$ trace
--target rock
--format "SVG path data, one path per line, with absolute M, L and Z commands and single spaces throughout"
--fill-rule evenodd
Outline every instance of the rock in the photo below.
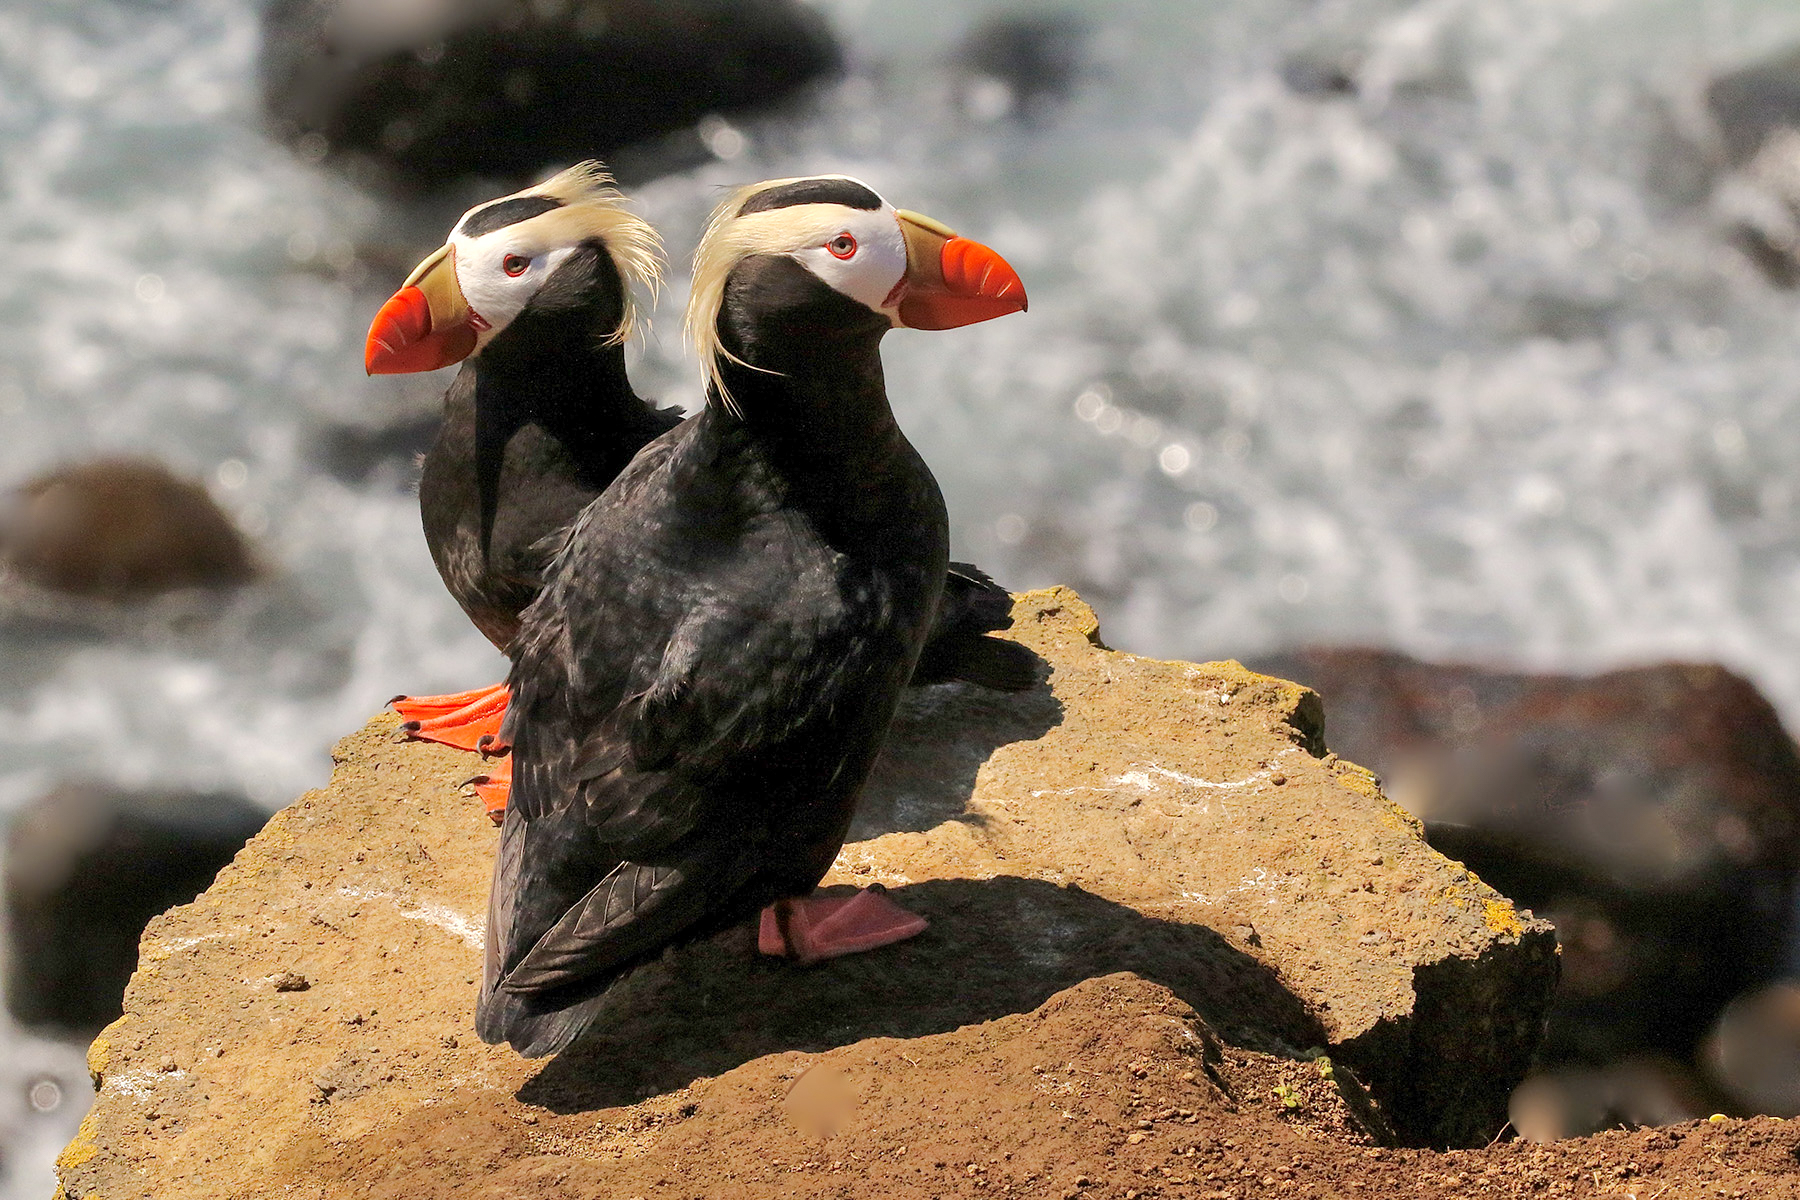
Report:
M 130 458 L 110 458 L 58 469 L 17 488 L 0 520 L 0 571 L 18 581 L 55 592 L 128 601 L 178 589 L 232 587 L 249 581 L 258 573 L 249 545 L 199 483 L 178 478 L 156 462 Z
M 1736 998 L 1726 1007 L 1703 1045 L 1702 1061 L 1712 1082 L 1727 1096 L 1737 1111 L 1785 1117 L 1800 1115 L 1800 982 L 1786 980 Z
M 333 477 L 347 483 L 364 484 L 386 467 L 394 483 L 416 488 L 419 457 L 428 451 L 444 421 L 440 405 L 428 412 L 399 414 L 386 423 L 334 423 L 322 429 L 314 439 L 313 458 Z
M 1083 69 L 1088 29 L 1086 22 L 1072 12 L 1005 12 L 994 14 L 975 25 L 961 42 L 953 58 L 961 74 L 962 105 L 973 115 L 986 120 L 1031 112 L 1070 96 Z
M 1707 87 L 1706 104 L 1718 128 L 1731 161 L 1740 166 L 1754 158 L 1770 134 L 1780 129 L 1800 129 L 1800 47 L 1784 54 L 1719 76 Z
M 1794 864 L 1800 860 L 1800 759 L 1772 707 L 1747 681 L 1717 666 L 1670 664 L 1583 678 L 1525 674 L 1425 663 L 1377 650 L 1316 650 L 1257 663 L 1317 687 L 1333 714 L 1333 746 L 1380 771 L 1396 799 L 1425 820 L 1428 839 L 1524 906 L 1551 916 L 1562 940 L 1562 980 L 1542 1052 L 1544 1063 L 1605 1064 L 1643 1051 L 1686 1058 L 1720 1009 L 1732 996 L 1781 974 Z
M 1422 843 L 1417 824 L 1381 795 L 1368 773 L 1323 753 L 1315 695 L 1227 662 L 1202 666 L 1117 654 L 1099 645 L 1093 613 L 1065 588 L 1020 597 L 1011 636 L 1050 662 L 1051 682 L 1014 696 L 952 683 L 911 693 L 828 885 L 881 883 L 932 927 L 904 946 L 802 970 L 754 955 L 752 923 L 664 955 L 621 983 L 600 1026 L 560 1058 L 532 1062 L 469 1035 L 495 831 L 460 785 L 472 772 L 468 754 L 395 739 L 396 718 L 385 714 L 339 744 L 333 783 L 281 811 L 204 895 L 150 925 L 122 1018 L 96 1039 L 90 1060 L 101 1091 L 87 1129 L 62 1159 L 69 1197 L 201 1187 L 216 1194 L 275 1194 L 292 1181 L 336 1196 L 403 1179 L 414 1194 L 455 1194 L 471 1170 L 491 1189 L 567 1175 L 574 1194 L 780 1194 L 678 1156 L 746 1140 L 745 1171 L 793 1181 L 784 1163 L 850 1161 L 789 1137 L 777 1106 L 797 1070 L 828 1049 L 881 1106 L 883 1171 L 932 1163 L 952 1137 L 987 1145 L 977 1164 L 995 1170 L 1002 1147 L 1042 1181 L 1065 1141 L 1099 1138 L 1090 1102 L 1119 1103 L 1120 1087 L 1066 1068 L 1119 1045 L 1098 1016 L 992 1065 L 987 1050 L 1009 1029 L 1029 1041 L 1070 988 L 1097 1014 L 1089 980 L 1130 971 L 1130 1003 L 1159 1015 L 1116 1036 L 1143 1039 L 1147 1072 L 1209 1080 L 1204 1047 L 1273 1056 L 1329 1082 L 1364 1137 L 1484 1145 L 1504 1123 L 1506 1095 L 1529 1061 L 1555 971 L 1552 932 Z M 914 1076 L 894 1063 L 961 1063 L 961 1091 L 939 1092 L 935 1065 Z M 309 990 L 277 993 L 266 981 L 277 967 L 307 976 Z M 1168 1163 L 1168 1138 L 1156 1131 L 1138 1150 Z M 992 1124 L 1030 1102 L 1031 1130 Z M 1211 1122 L 1217 1100 L 1167 1103 Z M 1055 1071 L 1036 1083 L 1014 1078 L 1023 1060 Z M 1329 1053 L 1333 1074 L 1302 1060 L 1307 1050 Z M 162 1114 L 153 1145 L 142 1133 L 148 1109 Z M 257 1137 L 244 1138 L 242 1113 L 256 1113 Z M 853 1143 L 870 1172 L 877 1145 Z M 169 1055 L 181 1073 L 151 1069 Z
M 1279 75 L 1288 89 L 1298 95 L 1317 97 L 1353 96 L 1358 92 L 1352 62 L 1349 55 L 1330 56 L 1317 54 L 1296 54 L 1285 59 L 1279 67 Z
M 129 792 L 95 784 L 75 783 L 60 786 L 21 809 L 7 824 L 4 869 L 7 935 L 6 1007 L 19 1022 L 91 1034 L 120 1014 L 121 998 L 137 961 L 138 939 L 149 920 L 171 906 L 191 901 L 261 826 L 267 814 L 242 799 L 227 795 L 178 792 Z
M 274 132 L 309 158 L 349 155 L 378 165 L 388 182 L 408 192 L 434 191 L 466 175 L 520 179 L 549 165 L 611 154 L 618 148 L 691 127 L 703 116 L 765 107 L 838 68 L 840 53 L 821 15 L 796 0 L 277 0 L 265 10 L 260 68 L 265 112 Z
M 306 1121 L 270 1131 L 258 1114 L 214 1112 L 245 1131 L 228 1153 L 191 1157 L 197 1113 L 148 1099 L 141 1109 L 157 1114 L 131 1133 L 180 1165 L 155 1164 L 112 1195 L 316 1196 L 334 1199 L 677 1197 L 758 1200 L 1020 1196 L 1102 1200 L 1286 1196 L 1447 1197 L 1517 1200 L 1562 1194 L 1570 1177 L 1607 1184 L 1595 1195 L 1784 1197 L 1800 1132 L 1776 1121 L 1723 1122 L 1535 1146 L 1521 1142 L 1450 1154 L 1382 1148 L 1360 1122 L 1365 1102 L 1334 1064 L 1258 1053 L 1229 1045 L 1168 988 L 1122 972 L 1075 984 L 1029 1011 L 911 1040 L 883 1039 L 767 1055 L 642 1104 L 595 1113 L 546 1108 L 496 1087 L 463 1089 L 455 1104 L 413 1100 L 370 1121 L 371 1091 L 349 1101 L 330 1079 L 307 1085 Z M 86 1197 L 91 1165 L 105 1160 L 96 1119 L 64 1154 L 62 1198 Z M 385 1093 L 447 1090 L 434 1065 L 408 1062 Z M 178 1077 L 133 1078 L 125 1082 L 193 1097 Z M 180 1191 L 152 1190 L 181 1170 Z

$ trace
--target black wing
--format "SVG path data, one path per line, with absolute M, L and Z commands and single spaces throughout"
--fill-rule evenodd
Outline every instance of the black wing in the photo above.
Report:
M 617 861 L 606 867 L 604 847 L 595 844 L 579 810 L 568 809 L 534 821 L 510 808 L 503 824 L 489 909 L 485 970 L 475 1023 L 479 1036 L 491 1043 L 507 1041 L 526 1056 L 537 1057 L 564 1050 L 595 1017 L 608 986 L 628 969 L 700 923 L 721 897 L 740 887 L 752 868 L 751 847 L 715 831 L 676 844 L 650 862 Z M 502 970 L 508 947 L 507 930 L 547 928 L 509 973 Z M 598 880 L 571 905 L 562 899 L 598 873 Z
M 910 681 L 915 686 L 962 680 L 1005 692 L 1028 690 L 1038 682 L 1038 657 L 1022 645 L 985 635 L 1011 627 L 1012 597 L 975 565 L 952 562 L 947 573 L 945 586 L 930 634 Z

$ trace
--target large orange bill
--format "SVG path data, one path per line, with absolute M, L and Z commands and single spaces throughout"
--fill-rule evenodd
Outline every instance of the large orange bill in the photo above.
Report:
M 1028 309 L 1026 291 L 1016 271 L 995 251 L 981 243 L 957 235 L 945 225 L 919 214 L 902 210 L 897 213 L 907 246 L 908 266 L 899 289 L 895 311 L 900 324 L 914 329 L 941 330 L 972 324 Z
M 383 305 L 371 325 L 365 349 L 365 367 L 369 374 L 391 374 L 430 371 L 459 362 L 475 350 L 478 338 L 478 319 L 467 303 L 456 280 L 453 248 L 446 245 L 419 265 L 398 292 Z

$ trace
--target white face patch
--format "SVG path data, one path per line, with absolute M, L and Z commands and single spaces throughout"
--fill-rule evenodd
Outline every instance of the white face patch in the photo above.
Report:
M 813 205 L 805 207 L 824 211 L 837 220 L 819 224 L 812 244 L 792 251 L 790 255 L 830 287 L 898 323 L 895 313 L 886 305 L 905 275 L 907 264 L 905 241 L 894 210 L 885 204 L 878 210 L 858 210 L 835 205 Z
M 477 353 L 520 314 L 575 247 L 567 245 L 549 245 L 540 218 L 532 218 L 471 238 L 457 231 L 451 235 L 457 281 L 470 308 L 478 316 Z

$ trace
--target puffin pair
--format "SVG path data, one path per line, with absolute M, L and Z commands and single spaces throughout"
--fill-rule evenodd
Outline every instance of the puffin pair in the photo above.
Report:
M 705 409 L 647 443 L 568 527 L 533 552 L 535 598 L 511 625 L 494 624 L 514 661 L 501 740 L 511 746 L 512 782 L 495 869 L 477 1032 L 534 1056 L 562 1050 L 589 1024 L 612 981 L 669 945 L 728 926 L 761 909 L 760 949 L 808 963 L 910 937 L 924 924 L 873 889 L 848 898 L 809 896 L 840 850 L 861 788 L 905 687 L 947 614 L 953 664 L 1007 644 L 981 635 L 1005 623 L 982 603 L 945 606 L 948 531 L 944 502 L 931 473 L 896 425 L 883 385 L 878 343 L 890 327 L 946 329 L 1024 309 L 1019 277 L 996 253 L 916 214 L 897 211 L 859 181 L 834 176 L 764 183 L 735 194 L 715 215 L 697 252 L 688 328 L 710 378 Z M 394 298 L 370 348 L 418 370 L 473 352 L 475 517 L 481 569 L 453 576 L 457 555 L 434 548 L 441 570 L 479 625 L 484 619 L 463 579 L 494 571 L 507 454 L 483 473 L 484 358 L 527 320 L 535 300 L 489 315 L 460 265 L 497 257 L 501 272 L 537 258 L 512 248 L 462 252 L 449 248 L 473 331 L 457 330 L 457 300 Z M 978 574 L 949 576 L 978 597 L 1002 593 Z M 666 421 L 631 393 L 619 369 L 613 398 Z M 479 243 L 483 233 L 478 208 L 457 229 Z M 548 288 L 566 264 L 546 264 Z
M 476 626 L 501 652 L 510 652 L 522 611 L 540 593 L 546 570 L 574 518 L 606 488 L 640 449 L 684 420 L 679 409 L 655 407 L 636 395 L 625 371 L 625 347 L 637 324 L 634 290 L 655 294 L 661 279 L 661 243 L 654 229 L 630 211 L 600 164 L 588 161 L 525 191 L 477 206 L 460 218 L 446 245 L 422 262 L 376 316 L 364 359 L 371 375 L 426 371 L 463 362 L 445 397 L 445 421 L 423 464 L 419 492 L 426 540 L 444 583 Z M 1010 596 L 975 567 L 951 563 L 933 633 L 912 680 L 919 685 L 959 679 L 1010 692 L 1031 686 L 1036 677 L 1031 656 L 1013 643 L 985 636 L 1010 623 Z M 410 735 L 476 751 L 495 743 L 508 700 L 504 684 L 446 696 L 399 696 L 394 702 Z M 496 823 L 506 802 L 510 762 L 503 758 L 475 784 Z

